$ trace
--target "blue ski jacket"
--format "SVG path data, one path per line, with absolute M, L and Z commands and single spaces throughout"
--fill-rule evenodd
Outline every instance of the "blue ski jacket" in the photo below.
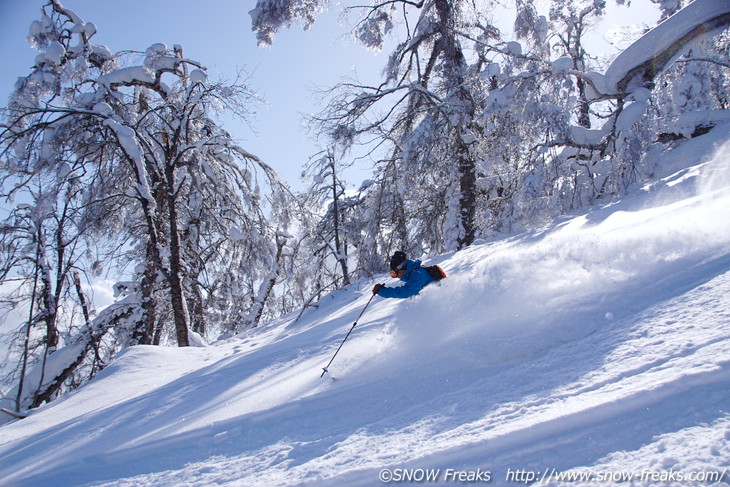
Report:
M 405 272 L 401 280 L 405 283 L 403 286 L 390 288 L 383 286 L 378 291 L 378 295 L 385 298 L 408 298 L 417 295 L 423 287 L 434 281 L 433 277 L 429 273 L 425 268 L 421 267 L 421 260 L 414 261 L 406 258 L 406 267 Z

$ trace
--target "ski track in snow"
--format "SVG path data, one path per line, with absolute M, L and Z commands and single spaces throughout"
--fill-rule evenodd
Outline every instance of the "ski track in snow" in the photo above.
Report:
M 694 166 L 665 173 L 660 181 L 620 201 L 563 220 L 543 230 L 492 243 L 481 243 L 435 260 L 450 277 L 409 300 L 374 300 L 323 379 L 319 374 L 362 309 L 377 278 L 331 294 L 293 323 L 293 316 L 283 317 L 254 332 L 209 347 L 182 349 L 134 346 L 85 387 L 32 413 L 28 418 L 0 426 L 0 487 L 85 486 L 201 486 L 378 485 L 381 469 L 440 469 L 442 483 L 445 469 L 491 472 L 491 486 L 525 483 L 508 476 L 516 470 L 543 474 L 558 472 L 616 473 L 722 471 L 730 466 L 730 226 L 730 143 L 712 159 L 710 144 L 694 144 Z M 547 475 L 540 485 L 612 485 L 605 481 L 561 482 Z M 621 485 L 651 485 L 649 481 L 633 478 Z M 714 485 L 729 485 L 729 473 Z M 688 485 L 670 480 L 659 485 Z

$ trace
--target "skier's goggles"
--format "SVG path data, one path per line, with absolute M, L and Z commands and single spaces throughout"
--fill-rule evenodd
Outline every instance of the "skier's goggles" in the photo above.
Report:
M 390 270 L 390 273 L 391 277 L 396 278 L 398 277 L 398 270 Z

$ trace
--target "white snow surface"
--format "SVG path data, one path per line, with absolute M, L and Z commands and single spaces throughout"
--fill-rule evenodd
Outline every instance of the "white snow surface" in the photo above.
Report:
M 387 277 L 360 282 L 326 297 L 294 323 L 295 314 L 278 319 L 257 330 L 210 346 L 181 349 L 140 346 L 129 349 L 90 383 L 69 395 L 0 427 L 0 485 L 5 487 L 80 486 L 376 486 L 387 480 L 433 485 L 491 484 L 592 485 L 730 485 L 730 144 L 712 145 L 728 133 L 715 130 L 665 157 L 662 179 L 618 201 L 567 217 L 541 230 L 475 246 L 429 261 L 443 266 L 449 277 L 408 300 L 374 299 L 324 377 L 319 375 L 369 299 L 371 286 Z M 415 482 L 401 480 L 427 475 L 435 480 Z

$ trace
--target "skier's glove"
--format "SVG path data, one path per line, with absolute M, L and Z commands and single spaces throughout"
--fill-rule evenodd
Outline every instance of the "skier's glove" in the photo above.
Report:
M 372 291 L 374 295 L 377 295 L 379 291 L 383 286 L 384 288 L 384 284 L 379 284 L 381 283 L 374 285 L 373 291 Z

